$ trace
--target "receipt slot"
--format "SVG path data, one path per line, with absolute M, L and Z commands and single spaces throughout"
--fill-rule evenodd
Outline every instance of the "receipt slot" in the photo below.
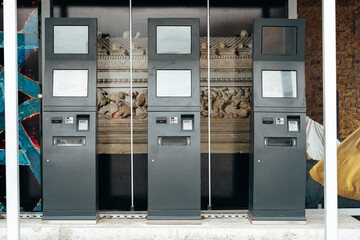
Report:
M 255 19 L 253 26 L 254 30 L 253 45 L 253 97 L 251 119 L 251 129 L 249 209 L 249 218 L 252 223 L 271 222 L 305 222 L 305 203 L 306 149 L 306 113 L 304 64 L 305 24 L 304 20 L 284 19 Z
M 149 44 L 148 79 L 148 203 L 148 221 L 161 220 L 200 220 L 201 187 L 200 180 L 200 86 L 200 78 L 199 73 L 200 69 L 199 32 L 199 19 L 148 19 Z
M 96 173 L 97 169 L 96 148 L 96 85 L 97 63 L 97 19 L 46 18 L 45 23 L 45 65 L 45 73 L 43 82 L 42 143 L 43 193 L 43 220 L 97 220 L 97 180 Z

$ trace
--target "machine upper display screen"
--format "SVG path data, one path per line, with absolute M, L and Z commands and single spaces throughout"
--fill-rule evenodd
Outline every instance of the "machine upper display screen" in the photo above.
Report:
M 191 54 L 191 26 L 157 26 L 156 31 L 156 54 Z
M 156 70 L 156 97 L 191 97 L 191 70 Z
M 296 44 L 297 36 L 297 27 L 277 27 L 271 26 L 273 27 L 262 27 L 262 54 L 267 55 L 296 55 L 297 51 L 297 42 Z
M 88 26 L 54 26 L 54 54 L 88 54 Z
M 262 71 L 262 97 L 275 98 L 297 98 L 297 86 L 296 71 Z
M 53 70 L 53 97 L 87 97 L 88 93 L 88 70 Z

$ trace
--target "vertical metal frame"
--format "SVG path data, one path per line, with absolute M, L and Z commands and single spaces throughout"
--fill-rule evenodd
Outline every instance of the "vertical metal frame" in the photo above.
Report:
M 323 110 L 325 131 L 324 144 L 324 180 L 325 189 L 324 193 L 325 205 L 325 225 L 325 240 L 336 240 L 338 237 L 338 213 L 337 188 L 338 184 L 337 179 L 337 150 L 336 139 L 337 135 L 336 110 L 336 0 L 322 0 L 322 24 L 323 58 Z
M 3 18 L 4 22 L 4 67 L 6 68 L 4 80 L 5 96 L 5 129 L 6 157 L 6 202 L 7 224 L 7 240 L 16 240 L 20 239 L 20 226 L 19 222 L 20 206 L 20 201 L 19 166 L 19 149 L 18 142 L 19 138 L 18 123 L 18 64 L 17 31 L 17 1 L 11 0 L 4 0 Z

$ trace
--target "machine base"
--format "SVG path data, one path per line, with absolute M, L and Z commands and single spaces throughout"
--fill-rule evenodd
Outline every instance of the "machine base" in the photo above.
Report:
M 96 211 L 88 210 L 81 211 L 79 210 L 72 210 L 74 211 L 68 210 L 44 210 L 43 213 L 42 220 L 45 221 L 53 221 L 51 220 L 58 221 L 63 221 L 67 222 L 72 221 L 95 221 L 95 223 L 98 219 L 98 215 Z
M 43 219 L 42 224 L 55 225 L 96 225 L 98 221 L 99 220 L 44 220 Z
M 147 224 L 150 225 L 201 225 L 201 220 L 147 220 Z
M 270 211 L 268 210 L 263 212 L 267 213 L 265 214 L 260 214 L 258 213 L 263 211 L 261 211 L 257 212 L 256 216 L 255 217 L 252 211 L 248 211 L 248 220 L 249 220 L 251 224 L 258 225 L 270 225 L 274 224 L 277 225 L 281 225 L 296 224 L 294 225 L 302 224 L 306 224 L 305 210 L 303 214 L 299 214 L 299 211 L 275 211 L 277 210 Z
M 199 210 L 148 210 L 147 220 L 158 221 L 166 221 L 170 222 L 175 221 L 200 221 L 201 219 L 201 211 Z

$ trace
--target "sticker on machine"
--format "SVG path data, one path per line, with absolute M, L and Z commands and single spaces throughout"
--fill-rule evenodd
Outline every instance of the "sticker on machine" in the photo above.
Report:
M 83 131 L 87 131 L 88 129 L 88 120 L 79 120 L 78 130 Z
M 298 129 L 298 121 L 288 121 L 288 127 L 290 132 L 296 132 L 300 131 Z
M 284 118 L 277 117 L 276 120 L 276 124 L 279 125 L 284 125 Z
M 191 131 L 193 126 L 192 124 L 192 120 L 183 120 L 183 130 L 187 130 Z
M 74 117 L 65 117 L 65 124 L 73 124 L 74 122 Z
M 178 117 L 170 117 L 170 122 L 169 120 L 170 124 L 177 124 L 178 122 Z

